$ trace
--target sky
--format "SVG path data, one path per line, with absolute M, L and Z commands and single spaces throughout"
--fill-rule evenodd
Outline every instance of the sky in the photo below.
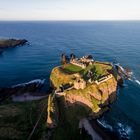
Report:
M 140 0 L 0 0 L 0 20 L 140 20 Z

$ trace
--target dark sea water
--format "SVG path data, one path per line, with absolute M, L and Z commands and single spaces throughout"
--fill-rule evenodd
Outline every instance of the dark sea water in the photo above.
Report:
M 119 89 L 117 101 L 113 104 L 110 112 L 105 114 L 102 120 L 104 123 L 109 125 L 115 130 L 122 134 L 123 130 L 129 135 L 129 139 L 136 140 L 140 139 L 140 72 L 140 21 L 124 21 L 126 22 L 118 21 L 104 21 L 84 22 L 80 21 L 78 22 L 74 21 L 64 22 L 49 22 L 0 22 L 0 38 L 23 38 L 27 39 L 30 43 L 30 45 L 26 45 L 22 47 L 18 47 L 13 49 L 9 49 L 3 53 L 0 57 L 0 87 L 5 87 L 29 81 L 35 79 L 46 79 L 46 84 L 49 88 L 49 76 L 52 68 L 60 64 L 60 57 L 61 53 L 74 53 L 79 56 L 90 54 L 94 56 L 96 60 L 99 60 L 119 63 L 123 66 L 129 67 L 133 72 L 133 79 L 125 82 L 125 87 Z

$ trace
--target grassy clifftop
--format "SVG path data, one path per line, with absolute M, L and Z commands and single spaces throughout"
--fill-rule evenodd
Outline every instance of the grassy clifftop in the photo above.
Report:
M 50 79 L 52 83 L 54 86 L 54 87 L 58 88 L 61 84 L 65 84 L 71 82 L 73 83 L 74 82 L 75 74 L 77 74 L 86 80 L 87 80 L 87 74 L 88 70 L 89 70 L 93 71 L 95 80 L 97 80 L 104 75 L 108 74 L 108 71 L 112 69 L 112 66 L 106 63 L 95 62 L 95 64 L 93 65 L 89 65 L 86 69 L 82 69 L 81 67 L 71 64 L 70 63 L 65 65 L 66 66 L 55 67 L 52 71 L 50 77 Z
M 68 139 L 67 136 L 68 136 L 72 137 L 69 139 L 80 139 L 80 136 L 78 128 L 80 118 L 81 119 L 87 117 L 97 118 L 98 117 L 109 108 L 105 105 L 107 105 L 111 103 L 115 100 L 117 87 L 117 83 L 116 79 L 114 75 L 112 77 L 105 81 L 99 84 L 97 84 L 93 81 L 98 80 L 104 76 L 109 74 L 112 69 L 112 67 L 110 64 L 106 63 L 95 62 L 94 65 L 90 65 L 83 69 L 81 67 L 71 64 L 67 64 L 63 66 L 55 67 L 52 71 L 50 77 L 51 83 L 55 89 L 59 89 L 59 85 L 64 85 L 70 83 L 72 86 L 76 80 L 77 76 L 79 78 L 85 79 L 83 80 L 87 83 L 84 89 L 78 89 L 72 88 L 63 91 L 64 95 L 56 98 L 57 103 L 59 112 L 59 121 L 57 125 L 58 125 L 54 132 L 53 139 L 55 140 L 64 139 Z M 91 83 L 87 80 L 89 80 L 87 75 L 89 70 L 91 70 L 93 74 L 92 78 L 93 82 Z M 88 140 L 88 136 L 86 139 Z
M 86 82 L 86 87 L 83 89 L 77 89 L 73 88 L 69 90 L 64 90 L 65 94 L 64 99 L 72 102 L 77 101 L 77 100 L 83 102 L 87 103 L 87 105 L 91 108 L 93 112 L 98 112 L 100 109 L 99 104 L 103 104 L 104 103 L 108 100 L 110 95 L 115 93 L 117 89 L 117 81 L 116 81 L 114 76 L 106 81 L 98 85 L 93 81 L 94 82 L 90 83 L 88 81 L 87 73 L 89 70 L 93 71 L 93 79 L 97 80 L 101 77 L 105 75 L 109 74 L 109 72 L 112 68 L 112 66 L 108 64 L 104 63 L 96 62 L 95 63 L 94 65 L 88 65 L 86 69 L 82 69 L 81 67 L 76 66 L 72 64 L 68 64 L 63 66 L 57 67 L 53 69 L 50 78 L 51 82 L 56 89 L 59 88 L 60 85 L 64 85 L 70 83 L 71 85 L 74 84 L 75 81 L 77 76 L 84 79 L 87 83 Z

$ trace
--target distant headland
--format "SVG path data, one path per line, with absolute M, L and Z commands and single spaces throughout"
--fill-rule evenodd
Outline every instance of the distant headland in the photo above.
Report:
M 13 48 L 21 45 L 25 45 L 28 41 L 25 39 L 0 39 L 0 55 L 3 51 L 3 49 L 9 48 Z

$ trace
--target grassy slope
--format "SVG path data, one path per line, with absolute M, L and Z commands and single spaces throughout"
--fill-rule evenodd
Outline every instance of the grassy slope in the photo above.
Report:
M 82 71 L 82 68 L 78 66 L 72 64 L 68 64 L 64 67 L 63 71 L 64 69 L 64 72 L 72 74 L 72 73 L 76 73 Z
M 58 112 L 58 108 L 55 96 L 55 94 L 53 93 L 49 95 L 48 100 L 48 104 L 47 113 L 48 111 L 47 118 L 47 122 L 48 128 L 50 124 L 57 125 L 58 121 L 58 116 L 59 116 Z
M 66 84 L 70 82 L 71 82 L 75 81 L 72 79 L 74 78 L 73 74 L 69 74 L 69 73 L 63 71 L 65 70 L 61 69 L 63 68 L 57 67 L 53 69 L 51 74 L 50 79 L 53 83 L 55 87 L 58 87 L 62 84 Z
M 29 102 L 19 103 L 13 103 L 9 102 L 5 103 L 2 105 L 0 105 L 0 139 L 5 140 L 17 140 L 23 140 L 27 139 L 27 138 L 31 132 L 37 120 L 44 105 L 45 104 L 47 103 L 47 99 L 43 99 L 43 100 Z M 34 134 L 33 135 L 32 139 L 40 139 L 42 136 L 43 131 L 47 128 L 45 128 L 46 118 L 46 113 L 45 111 Z

